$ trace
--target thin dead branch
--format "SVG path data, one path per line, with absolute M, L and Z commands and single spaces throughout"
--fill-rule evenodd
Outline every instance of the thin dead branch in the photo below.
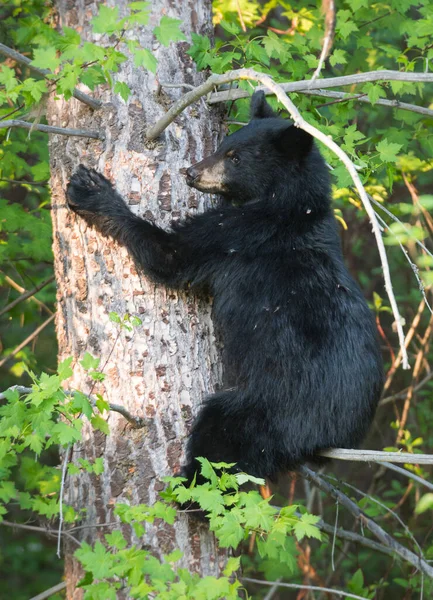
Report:
M 400 452 L 392 452 L 368 450 L 362 450 L 338 448 L 336 449 L 320 451 L 319 455 L 324 457 L 341 460 L 360 462 L 365 462 L 382 463 L 384 462 L 410 464 L 418 464 L 433 465 L 433 455 L 425 454 L 415 454 Z
M 22 287 L 17 284 L 13 285 L 15 283 L 9 278 L 8 282 L 19 291 L 24 293 L 20 296 L 10 303 L 4 308 L 0 310 L 0 316 L 11 310 L 16 306 L 22 302 L 30 298 L 47 311 L 51 314 L 53 314 L 47 306 L 33 297 L 36 293 L 45 287 L 54 280 L 54 275 L 53 275 L 41 283 L 37 286 L 30 290 L 26 291 Z
M 17 127 L 32 130 L 40 131 L 45 133 L 79 137 L 103 140 L 105 139 L 104 133 L 90 130 L 86 130 L 66 128 L 52 126 L 41 124 L 36 124 L 21 120 L 10 120 L 6 121 L 0 121 L 0 129 Z
M 337 590 L 335 589 L 318 586 L 287 583 L 280 581 L 268 582 L 270 581 L 256 579 L 247 577 L 242 577 L 241 581 L 251 583 L 253 583 L 265 586 L 275 586 L 283 588 L 292 589 L 297 589 L 302 590 L 324 592 L 333 594 L 340 597 L 350 598 L 356 600 L 365 600 L 365 598 L 355 594 L 341 590 Z
M 406 548 L 399 543 L 374 521 L 370 518 L 360 509 L 356 503 L 334 486 L 332 485 L 315 472 L 304 465 L 300 467 L 300 472 L 314 483 L 320 490 L 333 497 L 343 506 L 377 537 L 381 543 L 393 550 L 395 554 L 411 564 L 417 569 L 421 570 L 424 574 L 433 579 L 433 567 L 431 566 L 419 556 Z
M 62 582 L 60 583 L 55 585 L 41 593 L 31 598 L 30 600 L 45 600 L 50 597 L 65 589 L 67 587 L 67 583 L 66 582 Z
M 0 367 L 1 367 L 17 354 L 34 339 L 40 334 L 42 330 L 46 328 L 55 318 L 55 314 L 53 314 L 45 321 L 34 331 L 9 354 L 3 358 L 0 362 Z
M 322 11 L 325 16 L 325 32 L 322 44 L 322 48 L 317 67 L 310 81 L 314 82 L 319 76 L 326 58 L 329 56 L 332 46 L 335 30 L 336 17 L 334 0 L 322 0 Z

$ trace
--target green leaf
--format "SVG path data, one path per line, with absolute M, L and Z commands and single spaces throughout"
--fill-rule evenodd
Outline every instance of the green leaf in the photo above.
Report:
M 247 58 L 257 61 L 269 67 L 270 62 L 269 57 L 265 49 L 262 45 L 255 41 L 250 41 L 246 48 L 246 54 Z
M 294 532 L 296 537 L 299 542 L 305 537 L 312 537 L 316 539 L 321 540 L 321 531 L 314 525 L 321 519 L 317 516 L 305 513 L 302 516 L 299 522 L 294 525 Z
M 241 33 L 241 29 L 240 28 L 236 23 L 232 22 L 228 22 L 224 20 L 221 20 L 219 24 L 224 30 L 233 35 L 235 35 Z
M 177 41 L 186 40 L 186 37 L 182 31 L 180 30 L 181 20 L 169 17 L 164 15 L 161 19 L 159 24 L 160 25 L 154 28 L 154 33 L 156 37 L 164 46 L 168 46 L 170 42 Z
M 75 421 L 73 426 L 71 426 L 61 421 L 60 421 L 53 427 L 52 432 L 53 438 L 57 441 L 55 442 L 65 446 L 71 444 L 81 439 L 81 432 L 82 422 L 78 420 Z
M 174 563 L 178 561 L 183 557 L 183 552 L 179 549 L 175 550 L 169 554 L 163 556 L 164 560 L 169 563 Z
M 422 496 L 418 502 L 415 509 L 415 513 L 417 514 L 421 514 L 430 509 L 433 509 L 433 493 L 427 493 Z
M 381 97 L 384 98 L 387 96 L 380 84 L 372 83 L 366 83 L 362 90 L 367 92 L 370 102 L 374 105 Z
M 83 357 L 84 358 L 80 361 L 80 365 L 86 370 L 95 369 L 99 366 L 100 360 L 101 359 L 93 357 L 90 353 L 86 352 Z
M 43 69 L 47 69 L 53 71 L 58 67 L 60 63 L 60 59 L 57 57 L 57 53 L 55 47 L 47 47 L 45 48 L 37 48 L 34 50 L 33 59 L 31 63 L 34 66 Z
M 60 363 L 57 371 L 61 382 L 67 379 L 73 375 L 73 371 L 70 366 L 72 364 L 73 358 L 74 357 L 69 357 Z
M 268 29 L 267 36 L 262 39 L 262 43 L 268 56 L 271 58 L 278 58 L 282 61 L 287 60 L 290 56 L 287 43 L 283 42 L 273 31 L 269 30 Z
M 105 400 L 103 398 L 100 394 L 97 394 L 96 406 L 101 413 L 105 411 L 109 411 L 110 407 L 109 403 Z
M 157 64 L 157 60 L 153 54 L 147 49 L 140 49 L 133 51 L 134 55 L 134 64 L 137 66 L 142 66 L 151 72 L 156 74 Z
M 91 419 L 93 412 L 93 408 L 91 403 L 88 397 L 80 392 L 74 392 L 72 403 L 72 411 L 75 415 L 75 413 L 82 413 L 89 419 Z
M 403 145 L 392 142 L 389 142 L 385 139 L 376 145 L 376 150 L 379 152 L 380 158 L 383 162 L 395 162 L 397 157 L 398 152 L 401 150 L 402 146 Z
M 236 571 L 240 568 L 240 557 L 230 557 L 227 562 L 226 566 L 223 572 L 223 574 L 227 577 L 229 577 Z
M 111 533 L 105 535 L 105 538 L 108 544 L 112 547 L 118 549 L 116 550 L 121 550 L 125 548 L 127 546 L 127 542 L 121 532 L 117 530 L 116 530 Z
M 109 426 L 107 422 L 101 417 L 97 415 L 96 415 L 91 418 L 91 423 L 93 427 L 97 430 L 99 430 L 108 436 L 109 432 Z
M 102 34 L 107 33 L 111 33 L 122 30 L 123 25 L 119 21 L 119 10 L 117 6 L 112 8 L 104 5 L 99 5 L 98 15 L 94 17 L 91 21 L 93 28 L 93 32 Z
M 347 64 L 346 53 L 346 51 L 340 48 L 336 48 L 333 52 L 329 59 L 330 64 L 334 67 L 335 65 L 340 64 Z

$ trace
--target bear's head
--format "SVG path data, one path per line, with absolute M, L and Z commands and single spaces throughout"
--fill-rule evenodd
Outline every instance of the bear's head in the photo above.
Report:
M 253 93 L 250 109 L 250 123 L 227 137 L 215 153 L 190 167 L 186 171 L 187 184 L 203 192 L 220 194 L 237 203 L 270 197 L 301 180 L 307 171 L 314 171 L 318 165 L 323 166 L 324 162 L 314 145 L 312 136 L 285 119 L 278 117 L 266 101 L 263 91 Z

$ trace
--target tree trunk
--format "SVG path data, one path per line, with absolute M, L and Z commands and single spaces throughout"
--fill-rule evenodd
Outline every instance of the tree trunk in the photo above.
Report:
M 205 200 L 187 186 L 178 170 L 197 161 L 214 150 L 219 134 L 219 119 L 202 102 L 184 112 L 157 142 L 146 143 L 144 133 L 185 90 L 177 89 L 159 90 L 158 82 L 198 84 L 203 81 L 186 52 L 188 44 L 183 41 L 163 48 L 151 33 L 163 14 L 180 19 L 187 38 L 194 32 L 212 36 L 210 0 L 174 3 L 169 0 L 153 0 L 150 24 L 134 31 L 134 38 L 154 53 L 158 60 L 157 77 L 141 68 L 134 67 L 132 59 L 122 65 L 117 79 L 123 81 L 134 91 L 127 103 L 106 88 L 98 93 L 104 107 L 94 112 L 73 98 L 67 104 L 63 99 L 49 100 L 48 117 L 51 125 L 102 130 L 106 136 L 105 142 L 56 136 L 50 139 L 55 268 L 58 286 L 57 330 L 61 360 L 73 355 L 75 368 L 69 387 L 85 392 L 101 393 L 106 401 L 124 405 L 130 413 L 148 418 L 149 425 L 143 429 L 133 429 L 121 415 L 111 412 L 108 417 L 110 433 L 107 437 L 85 425 L 82 443 L 73 448 L 72 459 L 103 457 L 105 469 L 101 476 L 82 474 L 67 478 L 64 501 L 79 511 L 86 509 L 81 539 L 94 543 L 112 528 L 92 528 L 95 524 L 112 523 L 115 502 L 153 503 L 164 486 L 160 479 L 179 470 L 186 437 L 193 417 L 204 395 L 213 391 L 220 378 L 220 367 L 211 318 L 209 301 L 163 289 L 146 280 L 136 269 L 125 249 L 98 234 L 67 209 L 63 190 L 73 171 L 81 162 L 104 173 L 127 199 L 134 212 L 167 229 L 172 220 L 203 209 Z M 206 527 L 181 515 L 173 528 L 157 523 L 148 527 L 143 541 L 157 557 L 179 547 L 184 553 L 183 566 L 202 575 L 218 575 L 225 558 Z M 97 2 L 77 0 L 58 0 L 59 27 L 68 26 L 78 30 L 84 40 L 96 41 L 89 31 L 89 21 L 97 12 Z M 94 387 L 79 363 L 86 351 L 99 358 L 107 379 Z M 68 598 L 80 598 L 82 593 L 74 587 L 82 573 L 71 554 L 75 548 L 65 546 Z M 109 320 L 110 311 L 139 316 L 143 324 L 130 333 Z M 127 0 L 115 0 L 123 17 Z M 131 540 L 133 531 L 123 531 Z M 99 43 L 107 43 L 106 35 Z

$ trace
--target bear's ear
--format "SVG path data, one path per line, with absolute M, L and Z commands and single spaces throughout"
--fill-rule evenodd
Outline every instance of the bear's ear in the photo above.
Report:
M 302 129 L 291 124 L 281 132 L 277 139 L 277 144 L 281 152 L 282 152 L 291 158 L 301 158 L 310 152 L 313 146 L 314 138 L 308 133 Z
M 251 98 L 250 109 L 250 120 L 257 119 L 269 118 L 273 118 L 278 117 L 267 102 L 263 91 L 258 91 L 253 94 Z

